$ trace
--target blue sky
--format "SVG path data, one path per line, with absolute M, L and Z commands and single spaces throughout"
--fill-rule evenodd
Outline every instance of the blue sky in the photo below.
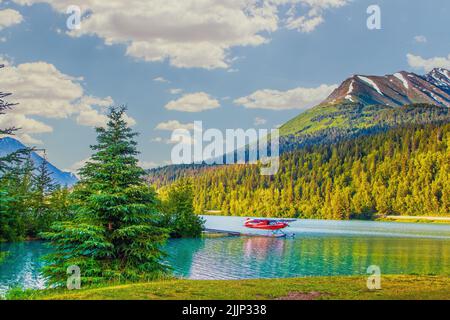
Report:
M 141 134 L 138 138 L 141 162 L 146 167 L 164 164 L 170 159 L 171 144 L 167 143 L 171 133 L 168 129 L 202 120 L 205 128 L 271 128 L 281 124 L 322 100 L 337 85 L 352 74 L 390 74 L 403 69 L 423 74 L 433 66 L 450 67 L 450 30 L 448 23 L 450 4 L 448 0 L 417 1 L 405 0 L 267 0 L 263 5 L 257 0 L 137 1 L 18 0 L 0 2 L 0 60 L 8 66 L 0 72 L 0 89 L 12 91 L 15 95 L 10 99 L 21 102 L 15 113 L 0 121 L 17 124 L 23 128 L 18 137 L 24 142 L 46 148 L 51 162 L 63 169 L 76 169 L 90 154 L 89 144 L 95 143 L 94 127 L 104 120 L 105 107 L 109 104 L 127 104 L 132 127 Z M 68 31 L 66 9 L 69 4 L 79 5 L 84 13 L 79 30 Z M 381 30 L 369 30 L 366 25 L 368 5 L 377 4 L 381 10 Z M 122 2 L 128 6 L 115 9 L 111 5 Z

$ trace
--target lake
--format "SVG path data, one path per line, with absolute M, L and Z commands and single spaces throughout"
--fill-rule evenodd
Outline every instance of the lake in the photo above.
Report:
M 169 241 L 165 248 L 169 256 L 166 262 L 171 266 L 177 276 L 193 279 L 234 279 L 257 278 L 296 277 L 331 275 L 364 275 L 369 265 L 378 265 L 384 274 L 438 274 L 450 275 L 450 225 L 440 224 L 350 221 L 297 220 L 285 231 L 296 234 L 294 238 L 281 239 L 262 237 L 229 237 L 194 239 L 174 239 Z M 38 271 L 42 265 L 41 257 L 51 251 L 44 242 L 35 241 L 19 243 L 0 243 L 0 249 L 11 252 L 0 267 L 0 294 L 13 286 L 21 286 L 27 288 L 44 288 L 45 281 Z M 205 216 L 207 228 L 249 233 L 249 229 L 243 228 L 244 217 L 231 217 Z

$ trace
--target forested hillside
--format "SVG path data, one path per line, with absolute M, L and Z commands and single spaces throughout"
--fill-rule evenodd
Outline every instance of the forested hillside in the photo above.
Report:
M 163 188 L 174 179 L 184 176 L 194 176 L 194 205 L 197 213 L 202 213 L 206 210 L 219 210 L 224 214 L 248 216 L 262 216 L 336 219 L 369 218 L 376 214 L 420 215 L 450 215 L 450 124 L 429 124 L 427 125 L 412 125 L 331 145 L 323 145 L 311 146 L 281 155 L 280 171 L 274 176 L 261 176 L 257 165 L 232 165 L 216 167 L 201 166 L 178 168 L 169 168 L 152 171 L 148 180 Z
M 355 138 L 361 136 L 373 134 L 401 126 L 413 124 L 424 124 L 444 122 L 450 122 L 450 110 L 448 107 L 426 104 L 416 104 L 406 105 L 399 107 L 393 107 L 385 105 L 366 105 L 359 103 L 347 103 L 327 104 L 323 104 L 310 109 L 289 121 L 280 128 L 281 139 L 280 140 L 281 152 L 286 152 L 310 145 L 326 143 L 334 143 Z

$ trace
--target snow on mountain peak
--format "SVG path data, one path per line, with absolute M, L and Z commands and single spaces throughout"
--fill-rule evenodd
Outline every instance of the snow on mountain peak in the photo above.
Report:
M 371 86 L 381 95 L 383 95 L 383 94 L 375 82 L 371 79 L 367 77 L 363 76 L 360 76 L 359 74 L 358 78 L 362 80 Z
M 409 85 L 407 80 L 403 77 L 402 73 L 398 73 L 400 72 L 396 73 L 395 72 L 394 77 L 395 77 L 401 81 L 403 85 L 407 90 L 409 89 Z
M 323 103 L 337 103 L 344 101 L 361 103 L 366 105 L 381 104 L 395 107 L 415 103 L 425 103 L 443 106 L 450 107 L 450 73 L 447 69 L 441 68 L 436 68 L 429 73 L 423 76 L 408 72 L 400 71 L 393 74 L 381 76 L 370 75 L 356 75 L 346 80 L 335 90 L 331 94 Z

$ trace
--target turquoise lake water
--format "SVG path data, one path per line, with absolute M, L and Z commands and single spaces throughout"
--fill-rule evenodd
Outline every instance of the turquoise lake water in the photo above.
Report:
M 450 225 L 352 221 L 297 220 L 285 231 L 295 234 L 295 238 L 281 239 L 262 237 L 230 237 L 195 239 L 175 239 L 168 242 L 165 249 L 169 255 L 167 262 L 178 276 L 193 279 L 226 279 L 263 278 L 366 274 L 367 268 L 371 265 L 379 265 L 383 274 L 439 274 L 450 275 Z M 11 252 L 0 267 L 0 295 L 9 287 L 20 286 L 27 288 L 45 288 L 45 279 L 40 275 L 39 270 L 43 263 L 40 258 L 51 250 L 42 241 L 0 244 L 0 250 Z M 206 228 L 248 232 L 242 225 L 245 218 L 207 216 Z

